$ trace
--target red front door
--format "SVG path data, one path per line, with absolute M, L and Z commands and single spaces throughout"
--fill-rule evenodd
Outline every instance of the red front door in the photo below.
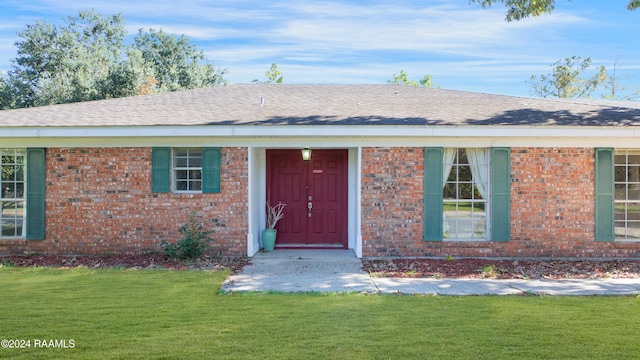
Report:
M 276 246 L 323 246 L 347 248 L 347 150 L 313 149 L 311 161 L 303 161 L 300 150 L 267 150 L 267 199 L 273 206 L 279 202 L 286 203 L 284 219 L 280 220 L 276 227 L 278 231 Z

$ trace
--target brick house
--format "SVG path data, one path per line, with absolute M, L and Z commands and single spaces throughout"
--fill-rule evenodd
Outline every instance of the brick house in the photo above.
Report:
M 352 248 L 357 256 L 556 257 L 625 258 L 640 257 L 640 104 L 631 102 L 589 102 L 573 100 L 545 100 L 390 85 L 233 85 L 220 87 L 145 96 L 14 110 L 0 111 L 0 150 L 2 170 L 0 254 L 98 254 L 158 251 L 161 241 L 177 239 L 179 228 L 195 210 L 207 228 L 215 231 L 211 252 L 226 255 L 254 255 L 260 248 L 260 234 L 265 224 L 265 203 L 286 203 L 286 217 L 278 225 L 278 247 Z M 311 149 L 311 159 L 305 162 L 300 153 L 303 148 Z

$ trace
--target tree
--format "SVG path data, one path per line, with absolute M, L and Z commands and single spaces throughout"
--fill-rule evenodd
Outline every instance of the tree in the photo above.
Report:
M 141 29 L 135 40 L 133 48 L 141 52 L 142 59 L 152 67 L 157 87 L 162 91 L 173 91 L 185 89 L 191 89 L 221 85 L 225 83 L 223 76 L 225 71 L 218 70 L 212 65 L 207 63 L 203 51 L 198 51 L 196 46 L 189 43 L 189 41 L 184 35 L 177 37 L 168 34 L 161 30 L 150 29 L 147 33 Z
M 602 95 L 603 98 L 615 99 L 632 100 L 640 96 L 640 89 L 635 88 L 622 85 L 619 79 L 618 71 L 625 61 L 620 60 L 619 54 L 616 54 L 606 80 L 602 85 L 607 89 L 607 93 Z
M 251 82 L 255 83 L 274 84 L 279 84 L 283 83 L 283 77 L 277 67 L 277 63 L 272 63 L 270 69 L 264 73 L 267 78 L 267 81 L 263 82 L 262 82 L 257 79 L 256 79 Z
M 0 110 L 9 109 L 18 107 L 16 101 L 17 96 L 16 91 L 20 86 L 22 84 L 15 83 L 11 83 L 12 80 L 8 78 L 0 77 Z
M 399 84 L 412 86 L 417 87 L 426 87 L 430 88 L 434 87 L 431 75 L 425 75 L 421 80 L 417 81 L 409 80 L 407 73 L 403 70 L 401 70 L 399 75 L 393 74 L 393 79 L 387 81 L 387 83 L 392 84 Z
M 40 21 L 27 26 L 26 30 L 19 32 L 20 40 L 16 42 L 18 56 L 14 61 L 13 67 L 5 81 L 5 87 L 9 87 L 8 93 L 12 93 L 15 97 L 11 104 L 16 107 L 24 107 L 51 104 L 61 102 L 70 102 L 100 99 L 96 83 L 107 75 L 111 67 L 117 63 L 125 34 L 122 17 L 118 15 L 103 17 L 91 11 L 80 12 L 79 16 L 67 18 L 64 26 L 58 27 Z
M 532 94 L 545 98 L 549 97 L 568 98 L 574 98 L 589 97 L 598 87 L 608 79 L 607 71 L 605 66 L 599 66 L 595 75 L 589 78 L 582 77 L 588 69 L 591 63 L 591 59 L 587 57 L 583 60 L 577 56 L 573 56 L 563 60 L 559 60 L 552 64 L 553 72 L 549 74 L 537 76 L 531 75 L 532 89 Z
M 125 46 L 123 40 L 126 35 L 123 17 L 119 15 L 102 16 L 91 11 L 83 11 L 77 16 L 69 16 L 60 27 L 44 22 L 27 25 L 26 29 L 18 33 L 21 39 L 16 42 L 18 56 L 13 61 L 12 68 L 4 79 L 0 79 L 0 109 L 27 107 L 59 103 L 65 103 L 118 97 L 219 85 L 225 83 L 223 76 L 224 72 L 207 63 L 202 52 L 198 51 L 184 36 L 177 38 L 160 31 L 140 32 L 131 46 Z
M 503 4 L 507 9 L 505 20 L 509 22 L 516 21 L 532 16 L 539 16 L 550 12 L 555 9 L 555 0 L 469 0 L 470 2 L 479 3 L 484 8 L 488 8 L 497 3 Z M 630 0 L 626 8 L 630 11 L 640 8 L 640 0 Z
M 280 72 L 277 68 L 277 64 L 273 62 L 269 71 L 265 72 L 265 76 L 268 78 L 267 83 L 272 83 L 279 84 L 283 83 L 283 77 Z
M 126 59 L 117 64 L 109 73 L 107 77 L 98 83 L 101 94 L 106 98 L 115 98 L 140 95 L 145 95 L 160 92 L 153 67 L 144 60 L 141 51 L 133 48 L 128 48 L 126 55 Z

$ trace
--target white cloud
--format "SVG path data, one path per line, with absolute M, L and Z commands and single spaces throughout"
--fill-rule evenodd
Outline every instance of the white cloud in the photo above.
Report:
M 560 58 L 575 55 L 607 58 L 597 51 L 610 45 L 592 39 L 589 35 L 614 26 L 616 21 L 594 19 L 595 12 L 574 10 L 582 5 L 560 6 L 550 15 L 509 23 L 504 22 L 504 8 L 484 9 L 465 0 L 416 1 L 384 0 L 374 1 L 304 1 L 282 0 L 271 1 L 241 0 L 229 1 L 175 0 L 86 0 L 80 3 L 75 0 L 6 0 L 0 7 L 0 39 L 9 37 L 39 16 L 48 16 L 51 22 L 60 23 L 62 18 L 77 14 L 78 10 L 92 8 L 104 15 L 122 12 L 128 32 L 133 35 L 141 28 L 160 28 L 169 33 L 186 35 L 217 65 L 228 69 L 231 82 L 246 82 L 262 77 L 272 62 L 277 62 L 286 82 L 353 83 L 382 83 L 404 68 L 416 80 L 427 74 L 433 75 L 435 84 L 487 88 L 498 82 L 499 90 L 507 88 L 502 85 L 509 81 L 519 86 L 532 75 L 548 72 L 548 65 Z M 624 66 L 634 70 L 640 67 L 637 47 L 623 52 L 631 58 Z M 18 19 L 1 14 L 4 7 L 29 10 Z M 4 57 L 9 50 L 6 44 L 0 46 L 0 69 L 7 66 Z
M 442 54 L 481 57 L 503 57 L 505 47 L 516 52 L 538 47 L 541 39 L 522 35 L 530 28 L 539 28 L 538 34 L 548 33 L 550 28 L 571 26 L 584 21 L 576 16 L 557 16 L 535 22 L 524 22 L 514 25 L 504 23 L 502 12 L 488 11 L 479 17 L 477 11 L 463 7 L 403 8 L 394 5 L 364 6 L 343 5 L 336 3 L 322 3 L 312 5 L 300 4 L 292 6 L 277 22 L 259 29 L 247 28 L 243 37 L 236 29 L 231 36 L 252 39 L 252 43 L 259 47 L 263 44 L 283 55 L 277 57 L 306 61 L 329 56 L 344 56 L 365 51 L 396 51 L 421 53 L 425 56 Z M 255 55 L 242 48 L 232 57 L 239 61 L 242 54 Z M 258 49 L 257 53 L 265 52 Z
M 139 29 L 147 30 L 150 29 L 161 29 L 165 32 L 179 36 L 184 35 L 192 40 L 205 40 L 209 41 L 214 40 L 219 40 L 233 38 L 241 38 L 245 34 L 241 31 L 235 30 L 231 28 L 199 26 L 193 25 L 168 24 L 156 23 L 139 23 L 137 24 L 127 24 L 126 29 L 129 34 L 137 34 Z

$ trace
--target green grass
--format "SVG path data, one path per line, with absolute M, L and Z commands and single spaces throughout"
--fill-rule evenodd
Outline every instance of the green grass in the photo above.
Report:
M 624 213 L 625 209 L 630 212 L 636 212 L 640 211 L 640 206 L 634 205 L 629 205 L 625 206 L 623 203 L 622 205 L 618 204 L 620 205 L 615 205 L 615 210 L 617 210 Z
M 640 353 L 640 297 L 550 297 L 520 296 L 450 297 L 308 293 L 304 294 L 254 293 L 221 294 L 219 289 L 227 274 L 219 272 L 153 270 L 32 269 L 0 267 L 0 339 L 74 339 L 75 347 L 71 349 L 0 349 L 0 358 L 25 359 L 196 359 L 201 358 L 276 359 L 411 359 L 415 358 L 480 359 L 632 359 Z
M 473 207 L 476 212 L 484 212 L 485 210 L 484 205 L 486 204 L 482 203 L 458 203 L 458 205 L 457 210 L 461 212 L 471 212 L 472 208 Z M 454 203 L 448 202 L 444 202 L 443 205 L 443 211 L 456 211 L 456 204 Z

